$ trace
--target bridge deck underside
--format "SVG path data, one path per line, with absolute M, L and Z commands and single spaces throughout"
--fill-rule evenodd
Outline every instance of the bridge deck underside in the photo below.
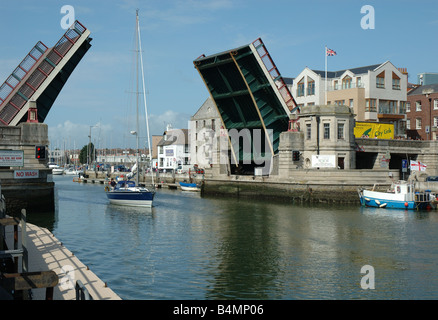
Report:
M 217 107 L 226 129 L 230 130 L 235 129 L 240 132 L 243 139 L 247 138 L 256 143 L 260 139 L 261 154 L 244 148 L 240 142 L 235 140 L 234 147 L 235 153 L 239 155 L 239 160 L 250 161 L 259 156 L 265 157 L 265 153 L 277 153 L 280 133 L 287 130 L 289 117 L 268 78 L 250 46 L 250 45 L 207 57 L 195 60 L 194 63 L 205 83 Z

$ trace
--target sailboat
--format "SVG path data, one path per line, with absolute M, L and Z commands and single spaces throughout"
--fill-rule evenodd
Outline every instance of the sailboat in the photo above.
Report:
M 139 126 L 139 117 L 138 110 L 139 106 L 138 99 L 139 92 L 138 73 L 137 74 L 137 115 L 136 120 L 137 131 L 131 131 L 131 134 L 136 135 L 137 147 L 136 163 L 133 168 L 132 173 L 136 176 L 136 181 L 126 180 L 118 181 L 114 188 L 106 188 L 106 194 L 111 204 L 129 206 L 152 207 L 155 194 L 155 190 L 153 188 L 148 188 L 139 185 L 138 179 L 139 175 L 139 136 L 138 132 Z M 145 107 L 147 135 L 148 139 L 149 149 L 151 151 L 147 106 L 146 102 L 143 63 L 141 52 L 141 42 L 138 9 L 136 12 L 136 35 L 137 71 L 138 69 L 138 63 L 140 57 L 141 66 L 143 91 Z M 152 186 L 154 186 L 153 176 L 151 170 Z M 149 152 L 150 163 L 152 163 L 151 152 Z

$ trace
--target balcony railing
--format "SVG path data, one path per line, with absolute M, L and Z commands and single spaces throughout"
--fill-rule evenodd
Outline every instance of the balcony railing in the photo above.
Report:
M 360 88 L 364 88 L 364 85 L 362 84 L 350 83 L 351 84 L 345 83 L 343 84 L 341 83 L 337 85 L 330 85 L 327 87 L 327 91 L 332 91 L 349 89 Z

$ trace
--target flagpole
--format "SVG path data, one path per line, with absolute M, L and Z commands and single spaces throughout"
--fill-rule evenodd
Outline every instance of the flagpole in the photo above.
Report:
M 327 46 L 325 46 L 325 105 L 327 105 Z

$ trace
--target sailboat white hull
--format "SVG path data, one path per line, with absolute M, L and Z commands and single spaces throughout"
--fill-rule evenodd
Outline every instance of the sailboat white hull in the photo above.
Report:
M 107 197 L 111 204 L 118 205 L 128 206 L 145 207 L 152 207 L 155 193 L 144 188 L 131 187 L 129 188 L 117 188 L 114 190 L 110 190 L 106 192 Z
M 62 175 L 64 173 L 64 169 L 60 168 L 53 168 L 52 170 L 52 174 L 55 175 Z

